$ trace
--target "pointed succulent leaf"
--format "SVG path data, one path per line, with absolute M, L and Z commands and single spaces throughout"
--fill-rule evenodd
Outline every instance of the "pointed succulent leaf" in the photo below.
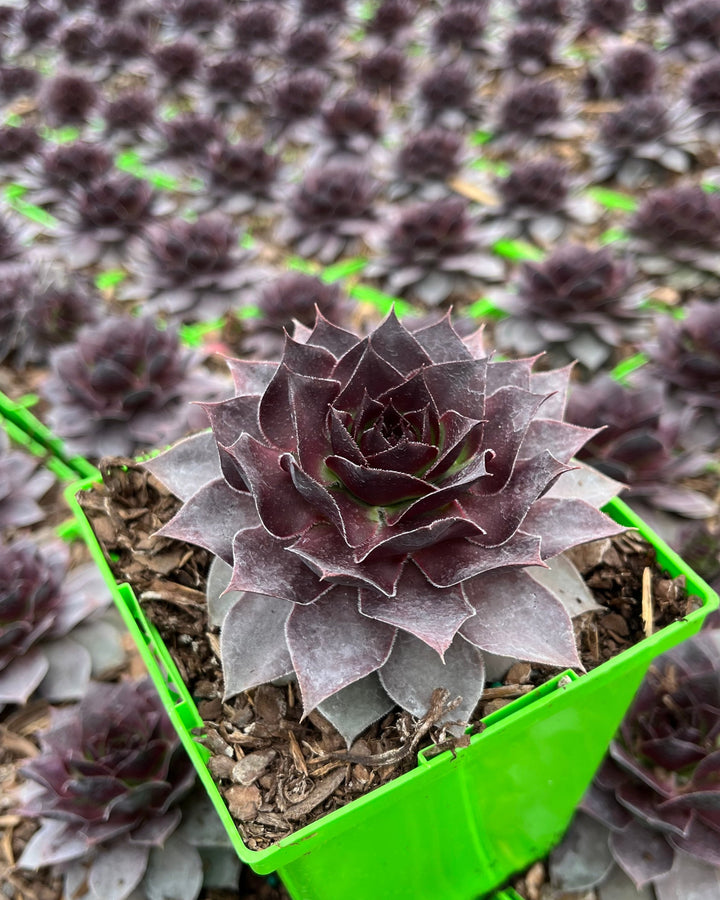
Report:
M 600 609 L 599 605 L 590 591 L 585 580 L 571 560 L 561 555 L 553 558 L 546 568 L 534 566 L 525 570 L 528 575 L 561 601 L 569 616 L 573 618 L 584 613 Z
M 357 589 L 343 587 L 332 587 L 309 605 L 295 605 L 286 624 L 287 640 L 302 696 L 305 715 L 337 691 L 378 669 L 387 659 L 393 644 L 395 629 L 383 623 L 369 619 L 359 613 Z M 348 632 L 354 634 L 354 641 L 350 646 L 343 639 Z
M 20 868 L 35 870 L 43 867 L 71 861 L 82 856 L 87 852 L 88 842 L 80 833 L 73 833 L 73 828 L 69 827 L 67 822 L 50 819 L 43 821 L 39 830 L 34 833 L 26 845 L 20 858 L 16 864 Z
M 200 855 L 195 848 L 179 837 L 172 835 L 163 847 L 153 847 L 151 851 L 146 874 L 143 885 L 147 900 L 166 900 L 171 897 L 177 900 L 195 900 L 199 894 L 203 883 L 203 867 Z
M 220 628 L 228 611 L 241 596 L 241 592 L 227 591 L 232 575 L 232 566 L 216 556 L 212 562 L 208 571 L 206 587 L 206 597 L 208 605 L 208 618 L 210 626 Z
M 654 887 L 657 900 L 708 900 L 720 896 L 720 871 L 718 867 L 694 858 L 685 854 L 677 854 L 673 868 L 654 882 Z
M 287 675 L 293 671 L 293 665 L 286 642 L 285 629 L 288 618 L 294 607 L 290 601 L 244 591 L 227 613 L 222 625 L 221 642 L 226 699 L 246 690 Z
M 181 500 L 186 501 L 197 491 L 198 486 L 218 478 L 221 474 L 215 439 L 212 432 L 208 431 L 193 435 L 178 442 L 165 452 L 145 462 L 143 466 L 162 482 L 168 490 Z
M 49 667 L 48 661 L 44 653 L 38 648 L 33 648 L 26 653 L 16 658 L 0 672 L 0 704 L 13 703 L 24 704 L 42 681 Z
M 536 661 L 555 666 L 581 667 L 575 643 L 571 620 L 562 603 L 551 593 L 522 571 L 507 568 L 480 575 L 464 584 L 465 595 L 477 614 L 466 621 L 460 630 L 461 634 L 479 648 L 501 655 L 508 655 L 516 658 Z M 507 597 L 516 598 L 508 609 Z
M 591 890 L 603 881 L 615 864 L 608 845 L 607 832 L 598 822 L 578 811 L 575 816 L 561 842 L 550 854 L 549 869 L 553 885 L 565 892 L 583 892 Z
M 542 535 L 541 555 L 545 561 L 571 548 L 589 541 L 612 536 L 626 530 L 624 526 L 619 525 L 592 505 L 583 500 L 542 497 L 532 506 L 523 522 L 523 529 L 533 534 Z
M 278 542 L 261 526 L 238 531 L 235 535 L 233 545 L 233 574 L 227 589 L 233 591 L 247 591 L 266 594 L 296 603 L 311 603 L 324 589 L 316 574 L 295 555 L 287 551 L 287 542 Z
M 79 643 L 69 637 L 63 637 L 56 640 L 44 642 L 42 651 L 48 662 L 48 669 L 38 689 L 41 696 L 52 702 L 79 700 L 84 695 L 91 676 L 92 660 L 90 653 Z
M 663 836 L 644 827 L 639 822 L 633 821 L 622 832 L 614 832 L 610 837 L 610 848 L 614 859 L 632 880 L 636 887 L 640 888 L 671 870 L 675 854 Z
M 125 900 L 143 879 L 147 867 L 149 848 L 132 844 L 121 840 L 102 850 L 93 861 L 89 870 L 88 882 L 91 890 L 98 896 L 110 900 Z
M 338 730 L 349 747 L 357 736 L 392 710 L 396 703 L 386 694 L 376 672 L 372 673 L 350 684 L 320 703 L 316 709 Z

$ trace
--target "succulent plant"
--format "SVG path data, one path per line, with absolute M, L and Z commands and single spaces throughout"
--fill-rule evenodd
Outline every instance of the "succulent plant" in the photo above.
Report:
M 145 30 L 131 21 L 119 21 L 114 23 L 110 23 L 104 31 L 102 38 L 102 45 L 105 55 L 113 65 L 124 64 L 128 61 L 146 56 L 148 51 L 148 36 Z
M 260 44 L 269 44 L 275 41 L 280 34 L 281 18 L 281 9 L 275 4 L 271 3 L 253 2 L 239 7 L 231 22 L 236 46 L 246 48 L 253 48 Z
M 584 81 L 585 92 L 589 99 L 595 100 L 603 98 L 623 99 L 654 92 L 658 86 L 658 62 L 653 52 L 639 43 L 638 45 L 622 46 L 614 50 L 595 67 L 591 65 Z
M 29 841 L 18 863 L 20 868 L 35 869 L 50 866 L 64 878 L 64 894 L 69 897 L 88 892 L 108 900 L 125 900 L 130 897 L 175 897 L 179 900 L 196 900 L 202 885 L 202 863 L 198 850 L 176 832 L 182 815 L 178 804 L 194 784 L 194 772 L 150 680 L 92 685 L 78 706 L 54 711 L 49 729 L 40 734 L 41 752 L 20 770 L 30 782 L 25 792 L 23 813 L 40 820 L 41 826 Z
M 58 43 L 66 60 L 71 64 L 95 64 L 102 58 L 104 51 L 101 41 L 101 34 L 96 23 L 88 18 L 71 21 L 63 30 L 58 39 Z
M 300 16 L 304 19 L 312 19 L 324 17 L 337 19 L 342 18 L 346 15 L 346 0 L 300 0 Z
M 546 21 L 555 24 L 561 24 L 566 20 L 568 13 L 566 0 L 518 0 L 516 12 L 518 18 L 522 21 Z
M 75 192 L 67 210 L 63 211 L 67 224 L 59 250 L 60 254 L 68 259 L 72 266 L 80 268 L 90 265 L 103 257 L 106 264 L 123 257 L 127 240 L 152 221 L 155 196 L 152 189 L 147 182 L 125 174 L 112 174 L 96 180 Z
M 454 293 L 472 291 L 475 280 L 500 281 L 505 277 L 505 266 L 499 258 L 482 250 L 475 223 L 469 214 L 467 201 L 458 196 L 418 203 L 399 211 L 398 215 L 379 232 L 376 239 L 382 254 L 379 259 L 373 260 L 365 271 L 366 275 L 383 279 L 384 288 L 394 296 L 407 295 L 416 297 L 430 306 L 435 306 L 446 300 Z M 374 235 L 369 235 L 368 240 L 373 241 Z
M 180 38 L 171 43 L 165 44 L 156 48 L 152 54 L 152 60 L 155 67 L 160 74 L 170 86 L 176 86 L 198 75 L 202 60 L 202 51 L 198 43 L 192 38 Z
M 224 135 L 222 123 L 215 117 L 198 113 L 184 113 L 164 123 L 162 129 L 164 141 L 164 146 L 161 152 L 163 157 L 180 158 L 199 158 L 204 156 L 208 145 L 215 141 L 222 139 Z
M 255 71 L 251 60 L 244 54 L 235 52 L 224 56 L 205 66 L 205 82 L 207 89 L 212 95 L 216 103 L 231 105 L 244 101 L 255 84 Z
M 331 143 L 330 154 L 339 153 L 350 153 L 362 156 L 368 153 L 372 146 L 380 136 L 382 130 L 380 112 L 369 96 L 363 93 L 355 92 L 341 97 L 326 106 L 322 112 L 322 126 L 325 134 Z
M 273 189 L 276 183 L 281 161 L 280 157 L 267 151 L 261 142 L 246 142 L 234 144 L 223 141 L 210 145 L 203 165 L 209 176 L 209 199 L 213 208 L 236 214 L 246 212 L 256 207 L 260 203 L 273 197 Z
M 553 64 L 557 37 L 557 32 L 553 25 L 540 21 L 520 24 L 510 33 L 505 44 L 504 53 L 507 64 L 515 68 L 523 74 L 531 76 L 536 74 Z
M 40 466 L 38 459 L 30 456 L 23 451 L 12 449 L 8 438 L 4 430 L 0 428 L 0 528 L 5 535 L 12 529 L 20 528 L 41 522 L 44 517 L 44 513 L 38 502 L 55 482 L 55 478 L 50 471 Z
M 613 178 L 622 186 L 633 189 L 649 179 L 655 180 L 659 174 L 685 174 L 696 164 L 700 146 L 692 118 L 688 116 L 684 105 L 669 106 L 666 98 L 648 94 L 629 99 L 620 109 L 606 114 L 600 124 L 599 142 L 591 145 L 590 150 L 594 165 L 593 179 L 600 182 Z
M 672 286 L 682 291 L 689 290 L 715 297 L 720 276 L 720 195 L 709 193 L 694 185 L 679 185 L 671 188 L 653 190 L 646 195 L 630 223 L 630 230 L 635 237 L 632 246 L 639 268 L 648 275 L 661 276 Z
M 386 40 L 393 40 L 405 28 L 412 25 L 416 12 L 416 8 L 411 0 L 382 0 L 375 10 L 373 15 L 367 25 L 366 29 L 369 34 L 376 35 Z
M 608 361 L 613 351 L 624 341 L 641 339 L 646 334 L 639 306 L 643 293 L 631 289 L 632 270 L 627 261 L 614 258 L 609 249 L 593 250 L 577 244 L 560 245 L 545 261 L 538 263 L 524 263 L 517 284 L 517 293 L 493 296 L 494 302 L 511 316 L 497 325 L 497 339 L 501 347 L 510 347 L 523 354 L 536 353 L 548 349 L 551 364 L 563 364 L 577 358 L 591 373 Z
M 57 273 L 33 271 L 29 266 L 2 266 L 0 272 L 0 360 L 12 359 L 15 367 L 22 370 L 28 363 L 47 364 L 49 353 L 56 346 L 71 341 L 81 326 L 96 321 L 102 304 L 78 281 L 58 278 Z
M 610 477 L 625 484 L 624 499 L 691 518 L 706 518 L 717 513 L 717 506 L 705 495 L 683 483 L 684 479 L 702 474 L 712 458 L 709 454 L 695 448 L 683 450 L 683 439 L 692 418 L 687 409 L 680 413 L 669 410 L 665 386 L 659 381 L 641 377 L 629 384 L 622 384 L 604 373 L 585 384 L 575 384 L 570 393 L 566 415 L 569 422 L 588 428 L 598 428 L 597 432 L 578 453 L 578 458 Z
M 328 87 L 328 77 L 320 71 L 307 70 L 294 73 L 281 80 L 275 87 L 272 99 L 272 112 L 278 127 L 282 129 L 300 120 L 312 117 L 320 107 Z
M 51 701 L 78 700 L 86 690 L 91 674 L 99 674 L 108 661 L 117 665 L 123 661 L 117 633 L 104 640 L 111 647 L 89 651 L 83 644 L 100 635 L 87 618 L 109 606 L 111 597 L 102 577 L 92 563 L 70 568 L 70 554 L 68 546 L 58 541 L 41 544 L 23 538 L 7 543 L 0 541 L 0 564 L 4 573 L 0 590 L 0 708 L 6 703 L 25 703 L 35 690 Z M 26 477 L 33 468 L 23 468 L 17 460 L 12 478 Z M 82 622 L 84 633 L 75 630 L 74 638 L 67 635 Z
M 11 126 L 3 124 L 0 128 L 0 170 L 7 169 L 8 165 L 17 172 L 17 164 L 37 155 L 42 147 L 42 139 L 37 130 L 33 126 L 27 125 Z
M 523 570 L 586 540 L 618 532 L 619 528 L 585 500 L 555 496 L 553 484 L 572 468 L 567 461 L 590 435 L 560 421 L 569 370 L 533 375 L 531 360 L 492 362 L 472 338 L 462 341 L 446 317 L 411 334 L 392 314 L 364 340 L 318 317 L 314 329 L 288 339 L 280 363 L 229 361 L 236 381 L 236 399 L 208 407 L 215 439 L 206 434 L 180 444 L 145 465 L 185 502 L 179 513 L 158 534 L 202 544 L 227 564 L 232 604 L 222 624 L 221 647 L 227 697 L 289 673 L 297 676 L 304 712 L 332 709 L 331 717 L 348 741 L 396 702 L 416 715 L 425 714 L 432 691 L 442 686 L 463 699 L 455 714 L 467 721 L 483 686 L 482 650 L 559 665 L 578 665 L 570 620 L 561 605 Z M 211 461 L 217 476 L 197 489 L 196 462 L 205 467 Z
M 700 123 L 704 126 L 713 128 L 717 131 L 720 125 L 720 61 L 716 60 L 699 67 L 692 75 L 687 90 L 687 98 L 689 102 L 701 115 Z
M 106 455 L 132 455 L 140 450 L 162 445 L 195 428 L 204 428 L 205 417 L 186 405 L 191 397 L 215 398 L 224 392 L 224 383 L 200 367 L 200 357 L 181 347 L 176 329 L 160 330 L 151 318 L 106 317 L 98 326 L 87 326 L 80 331 L 75 343 L 58 349 L 52 355 L 50 373 L 42 384 L 41 391 L 49 403 L 48 422 L 70 453 L 96 459 Z
M 0 264 L 11 262 L 15 262 L 23 255 L 23 250 L 20 238 L 22 233 L 18 228 L 11 225 L 7 219 L 0 215 Z
M 112 166 L 112 155 L 103 144 L 77 140 L 65 144 L 51 145 L 45 148 L 41 156 L 27 161 L 24 182 L 28 189 L 28 197 L 33 203 L 43 206 L 51 206 L 65 199 L 79 187 L 84 188 L 108 173 Z
M 625 29 L 633 10 L 632 0 L 584 0 L 582 19 L 584 29 L 591 30 L 612 31 L 621 34 Z
M 389 91 L 396 94 L 407 80 L 408 72 L 407 61 L 403 52 L 396 47 L 384 47 L 370 56 L 361 56 L 357 62 L 357 78 L 361 85 L 371 91 Z
M 436 68 L 420 81 L 420 98 L 424 108 L 426 120 L 455 127 L 465 122 L 466 118 L 472 118 L 478 114 L 478 108 L 475 99 L 475 85 L 469 68 L 464 63 L 450 63 Z
M 377 188 L 374 180 L 365 170 L 354 164 L 331 162 L 324 166 L 311 169 L 307 174 L 290 200 L 288 216 L 281 222 L 276 235 L 281 242 L 295 246 L 297 252 L 304 256 L 316 256 L 321 262 L 328 263 L 333 261 L 360 237 L 374 218 L 374 201 Z
M 151 226 L 132 248 L 132 264 L 141 279 L 144 310 L 162 313 L 165 318 L 176 322 L 214 320 L 232 308 L 240 308 L 247 296 L 266 275 L 266 271 L 251 264 L 253 251 L 240 249 L 238 232 L 229 217 L 220 213 L 209 213 L 192 222 L 181 219 L 173 219 Z M 136 296 L 131 285 L 131 296 Z
M 74 125 L 86 122 L 91 112 L 97 105 L 99 98 L 98 92 L 92 82 L 77 73 L 67 73 L 59 75 L 45 82 L 40 93 L 39 102 L 40 108 L 50 123 L 56 125 Z
M 506 177 L 498 179 L 496 187 L 501 203 L 497 206 L 485 209 L 483 231 L 486 243 L 492 243 L 502 238 L 523 238 L 545 247 L 552 247 L 574 223 L 588 224 L 598 219 L 597 210 L 592 202 L 574 194 L 571 190 L 573 186 L 568 169 L 565 165 L 554 158 L 539 156 L 529 161 L 518 163 Z
M 673 42 L 686 50 L 693 56 L 705 57 L 720 49 L 720 0 L 681 0 L 668 10 L 672 33 Z
M 654 375 L 662 381 L 676 398 L 682 408 L 689 406 L 704 413 L 710 422 L 707 428 L 713 442 L 717 442 L 716 432 L 720 416 L 720 333 L 717 328 L 720 323 L 720 311 L 714 301 L 706 302 L 695 300 L 686 305 L 684 318 L 677 320 L 664 317 L 658 321 L 656 339 L 646 347 L 651 360 Z M 693 439 L 700 443 L 707 443 L 699 437 L 686 432 L 685 437 L 688 447 Z
M 528 80 L 507 91 L 500 99 L 497 119 L 499 133 L 523 139 L 562 136 L 562 132 L 559 127 L 563 119 L 562 92 L 554 82 Z
M 396 164 L 398 174 L 405 182 L 420 183 L 429 180 L 443 181 L 454 175 L 460 167 L 461 161 L 462 137 L 456 132 L 438 127 L 430 127 L 408 136 L 397 155 Z
M 210 29 L 217 25 L 223 17 L 225 6 L 223 0 L 179 0 L 174 6 L 172 11 L 173 17 L 181 29 L 190 29 L 194 28 L 199 30 Z
M 675 897 L 711 897 L 717 888 L 717 867 L 720 863 L 717 813 L 720 716 L 720 630 L 708 629 L 660 656 L 652 664 L 591 787 L 582 802 L 580 812 L 551 864 L 555 882 L 567 890 L 591 888 L 600 882 L 598 890 L 603 896 L 603 882 L 612 880 L 616 891 L 626 883 L 625 892 L 653 888 L 659 900 Z M 584 874 L 577 860 L 591 844 L 598 863 L 592 863 L 593 875 L 580 885 L 572 876 L 564 860 L 570 861 L 570 869 Z
M 440 11 L 432 25 L 431 32 L 433 43 L 439 47 L 459 47 L 465 50 L 474 50 L 483 49 L 483 36 L 488 20 L 488 7 L 486 2 L 462 2 L 462 0 L 455 0 Z
M 130 133 L 135 139 L 146 135 L 150 127 L 155 124 L 156 112 L 156 99 L 150 92 L 143 90 L 132 90 L 122 94 L 115 99 L 106 103 L 103 110 L 103 114 L 107 131 L 112 133 L 123 132 Z
M 59 13 L 48 4 L 38 2 L 25 8 L 20 15 L 19 24 L 20 29 L 30 45 L 36 44 L 49 39 L 53 33 L 60 19 Z
M 0 65 L 0 95 L 6 100 L 11 100 L 21 95 L 34 95 L 40 80 L 39 74 L 34 68 L 16 65 Z
M 330 57 L 332 50 L 332 44 L 325 25 L 318 24 L 308 24 L 301 27 L 289 35 L 282 51 L 283 58 L 291 65 L 299 67 L 321 67 Z

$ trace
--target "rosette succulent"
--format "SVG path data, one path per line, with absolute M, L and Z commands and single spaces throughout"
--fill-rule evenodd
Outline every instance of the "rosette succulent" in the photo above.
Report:
M 371 262 L 365 271 L 366 275 L 383 279 L 383 287 L 394 296 L 405 295 L 417 298 L 431 306 L 436 306 L 458 292 L 472 292 L 478 281 L 501 281 L 506 274 L 503 261 L 483 249 L 476 225 L 469 213 L 467 200 L 456 196 L 415 204 L 403 210 L 385 228 L 367 236 L 369 242 L 376 242 L 382 255 Z
M 437 196 L 445 196 L 448 190 L 444 183 L 458 173 L 462 165 L 464 152 L 462 135 L 452 130 L 436 126 L 432 126 L 409 134 L 396 154 L 394 168 L 395 176 L 386 189 L 389 199 L 394 200 L 413 194 L 420 199 L 430 199 Z
M 700 113 L 700 124 L 706 132 L 709 139 L 715 140 L 716 136 L 720 136 L 720 60 L 714 60 L 700 67 L 693 73 L 687 88 L 687 98 L 692 107 Z
M 11 100 L 18 96 L 34 94 L 40 80 L 39 72 L 30 67 L 11 65 L 0 65 L 0 96 L 7 100 Z
M 683 484 L 683 479 L 701 475 L 713 458 L 709 454 L 695 448 L 683 450 L 684 438 L 692 419 L 692 412 L 669 410 L 666 387 L 659 381 L 641 377 L 630 384 L 622 384 L 603 373 L 585 384 L 575 385 L 570 393 L 567 410 L 567 420 L 584 427 L 600 429 L 577 454 L 579 459 L 626 485 L 623 497 L 633 504 L 639 503 L 691 518 L 705 518 L 718 512 L 716 504 L 703 494 Z
M 464 50 L 484 50 L 483 37 L 488 20 L 488 8 L 486 2 L 462 2 L 455 0 L 437 15 L 431 29 L 432 42 L 438 47 L 458 47 Z
M 22 164 L 29 158 L 36 156 L 42 146 L 42 140 L 37 130 L 32 126 L 27 125 L 13 126 L 0 126 L 0 170 L 8 174 L 17 171 L 18 164 Z
M 366 88 L 372 91 L 388 91 L 392 94 L 397 93 L 403 86 L 407 80 L 408 72 L 407 60 L 404 52 L 393 46 L 387 46 L 369 56 L 362 56 L 357 61 L 357 79 Z
M 205 83 L 209 94 L 211 94 L 217 110 L 235 106 L 247 100 L 256 80 L 255 69 L 251 60 L 241 53 L 231 53 L 219 58 L 205 66 Z
M 711 898 L 717 891 L 720 856 L 720 828 L 717 811 L 720 777 L 720 630 L 708 629 L 660 656 L 652 664 L 626 716 L 566 838 L 550 863 L 555 883 L 567 890 L 585 890 L 596 885 L 602 898 L 607 884 L 607 896 L 630 896 L 633 888 L 659 900 L 690 897 Z M 595 861 L 585 859 L 591 846 Z
M 475 99 L 475 85 L 470 69 L 462 63 L 451 63 L 436 68 L 423 78 L 420 84 L 420 100 L 424 109 L 424 114 L 427 121 L 453 128 L 462 127 L 468 119 L 476 118 L 479 113 L 479 107 Z
M 152 54 L 152 62 L 159 73 L 169 86 L 175 87 L 195 77 L 199 72 L 202 61 L 202 50 L 199 44 L 192 38 L 182 38 L 173 42 L 157 47 Z
M 516 12 L 518 18 L 522 21 L 546 21 L 555 24 L 561 24 L 566 20 L 568 13 L 566 0 L 518 0 Z
M 350 153 L 363 156 L 368 153 L 381 134 L 382 129 L 380 112 L 369 96 L 356 92 L 341 97 L 326 106 L 322 113 L 322 125 L 324 134 L 331 144 L 330 153 Z
M 700 145 L 693 122 L 684 105 L 670 106 L 665 98 L 650 94 L 629 99 L 621 109 L 609 113 L 600 121 L 599 142 L 590 145 L 590 152 L 594 162 L 593 177 L 598 182 L 614 178 L 622 186 L 633 189 L 645 182 L 671 173 L 684 175 L 697 164 Z
M 290 200 L 288 217 L 282 221 L 277 231 L 277 238 L 284 243 L 293 245 L 302 256 L 316 256 L 323 263 L 333 262 L 348 248 L 356 244 L 374 218 L 374 201 L 377 188 L 375 181 L 366 170 L 356 165 L 339 162 L 331 162 L 324 166 L 310 169 Z
M 569 244 L 558 247 L 544 262 L 524 264 L 516 286 L 516 293 L 493 296 L 494 302 L 511 316 L 497 324 L 497 338 L 501 346 L 526 354 L 549 350 L 551 361 L 556 364 L 578 359 L 586 369 L 594 371 L 607 362 L 613 351 L 624 341 L 641 339 L 645 334 L 639 305 L 643 294 L 631 289 L 632 269 L 627 261 L 614 258 L 610 249 L 592 250 L 581 245 Z
M 633 10 L 632 0 L 585 0 L 582 15 L 582 25 L 585 30 L 611 31 L 621 34 L 625 29 Z
M 649 48 L 639 45 L 623 46 L 609 53 L 606 59 L 600 61 L 597 67 L 591 66 L 584 82 L 585 91 L 589 99 L 595 100 L 603 98 L 623 99 L 655 91 L 658 85 L 658 63 L 655 55 Z
M 568 136 L 571 130 L 563 120 L 564 115 L 561 90 L 554 82 L 526 80 L 502 95 L 499 103 L 497 117 L 497 129 L 500 134 L 509 136 L 513 139 L 527 141 L 528 139 L 560 137 Z
M 99 98 L 98 91 L 91 81 L 76 73 L 60 74 L 45 83 L 40 93 L 39 102 L 40 108 L 49 122 L 54 125 L 71 125 L 82 124 L 86 122 L 91 112 L 97 105 Z
M 99 675 L 111 665 L 117 666 L 124 660 L 115 631 L 108 638 L 107 629 L 86 622 L 69 637 L 70 632 L 93 613 L 109 606 L 111 598 L 102 576 L 92 563 L 69 569 L 70 552 L 67 545 L 57 541 L 40 545 L 28 539 L 20 539 L 10 543 L 0 542 L 0 561 L 3 577 L 0 587 L 0 709 L 6 703 L 25 703 L 35 690 L 51 701 L 77 700 L 85 693 L 91 674 Z M 23 475 L 18 466 L 15 476 Z
M 177 832 L 182 815 L 178 804 L 194 784 L 194 770 L 150 680 L 114 684 L 92 684 L 79 705 L 54 711 L 49 729 L 40 734 L 41 752 L 20 770 L 29 781 L 22 797 L 24 814 L 39 819 L 42 827 L 31 838 L 17 864 L 27 870 L 50 866 L 64 878 L 64 895 L 115 900 L 142 897 L 173 897 L 182 900 L 196 900 L 202 885 L 202 862 L 197 849 Z
M 654 190 L 648 193 L 630 222 L 630 229 L 635 238 L 631 245 L 639 268 L 648 275 L 661 277 L 674 288 L 716 297 L 720 281 L 720 194 L 710 193 L 695 185 L 681 185 L 671 188 Z
M 395 39 L 402 30 L 412 25 L 417 10 L 411 0 L 382 0 L 375 10 L 371 19 L 367 24 L 366 29 L 369 34 L 376 35 L 387 41 Z
M 510 33 L 505 44 L 504 54 L 507 64 L 527 76 L 535 75 L 554 63 L 555 47 L 557 39 L 557 30 L 550 24 L 543 22 L 529 22 L 518 26 Z
M 216 117 L 195 113 L 188 113 L 179 116 L 165 123 L 162 129 L 164 145 L 161 151 L 161 157 L 180 158 L 201 158 L 206 152 L 208 145 L 224 137 L 224 131 L 221 123 Z
M 76 342 L 55 351 L 51 359 L 51 371 L 40 388 L 49 403 L 48 424 L 63 440 L 68 452 L 94 459 L 107 455 L 132 455 L 142 450 L 165 444 L 192 430 L 204 427 L 207 420 L 201 411 L 186 404 L 191 397 L 214 399 L 226 392 L 225 382 L 211 375 L 200 366 L 200 356 L 181 347 L 176 329 L 161 330 L 150 318 L 107 317 L 98 326 L 87 326 L 79 332 Z
M 40 466 L 38 460 L 23 451 L 12 449 L 5 430 L 0 429 L 0 528 L 4 534 L 13 529 L 20 528 L 40 522 L 45 516 L 38 502 L 47 492 L 56 480 L 50 471 Z
M 115 99 L 106 103 L 103 113 L 107 131 L 113 134 L 124 132 L 135 140 L 139 138 L 149 139 L 151 135 L 151 127 L 155 124 L 157 101 L 153 94 L 145 90 L 132 90 L 122 94 Z
M 132 265 L 140 280 L 144 309 L 151 312 L 161 312 L 165 318 L 175 321 L 199 321 L 215 319 L 224 314 L 232 307 L 239 308 L 266 272 L 253 263 L 254 251 L 240 248 L 238 232 L 229 217 L 220 213 L 209 213 L 192 222 L 181 219 L 173 219 L 152 225 L 132 247 Z M 128 285 L 129 297 L 137 296 L 135 287 Z
M 109 172 L 112 166 L 112 155 L 103 144 L 79 140 L 46 148 L 43 154 L 35 160 L 29 160 L 26 169 L 24 181 L 28 188 L 29 198 L 37 205 L 53 205 L 68 197 L 76 188 L 87 188 L 95 179 L 100 179 Z
M 231 22 L 234 37 L 235 45 L 244 48 L 255 48 L 259 45 L 273 44 L 280 32 L 281 18 L 281 10 L 276 4 L 270 3 L 254 2 L 240 6 L 235 13 Z
M 717 428 L 720 421 L 720 330 L 720 310 L 716 302 L 693 301 L 687 305 L 685 318 L 678 320 L 663 317 L 658 322 L 656 340 L 646 347 L 652 363 L 654 374 L 666 385 L 681 407 L 689 406 L 703 413 L 706 433 L 710 435 L 712 443 L 717 443 Z M 695 439 L 707 444 L 707 439 L 685 433 L 685 439 L 689 442 Z
M 310 118 L 319 110 L 328 87 L 328 78 L 323 72 L 310 70 L 294 73 L 279 81 L 274 90 L 271 100 L 271 111 L 276 124 L 276 129 L 281 131 L 299 120 Z
M 673 5 L 668 11 L 672 32 L 673 41 L 694 58 L 707 58 L 720 48 L 720 0 L 685 0 Z
M 290 65 L 298 67 L 321 66 L 327 62 L 331 55 L 333 49 L 332 42 L 325 25 L 317 24 L 308 24 L 301 27 L 289 35 L 282 51 L 282 56 Z
M 561 421 L 569 369 L 536 375 L 532 360 L 491 361 L 479 346 L 477 334 L 462 341 L 446 317 L 411 334 L 392 314 L 363 340 L 318 316 L 314 328 L 287 339 L 280 363 L 231 360 L 237 397 L 206 408 L 214 431 L 183 442 L 145 465 L 186 502 L 159 534 L 203 545 L 227 564 L 230 596 L 218 601 L 229 608 L 222 623 L 221 646 L 227 697 L 290 673 L 297 677 L 305 715 L 318 706 L 349 740 L 396 702 L 416 715 L 425 714 L 432 692 L 441 686 L 463 699 L 455 714 L 467 721 L 483 688 L 483 651 L 560 665 L 578 666 L 570 618 L 553 594 L 540 587 L 525 570 L 581 542 L 623 530 L 579 496 L 569 460 L 591 433 Z
M 267 151 L 262 142 L 245 142 L 234 144 L 224 141 L 210 145 L 203 165 L 209 175 L 208 196 L 213 208 L 236 214 L 247 212 L 261 204 L 274 198 L 274 191 L 281 162 L 279 156 Z

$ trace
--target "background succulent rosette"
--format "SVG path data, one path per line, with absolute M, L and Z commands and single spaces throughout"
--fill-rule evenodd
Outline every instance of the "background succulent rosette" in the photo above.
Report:
M 433 690 L 441 686 L 462 699 L 457 716 L 468 719 L 483 689 L 484 652 L 560 666 L 579 666 L 571 619 L 559 599 L 525 572 L 579 543 L 618 532 L 620 528 L 582 496 L 570 459 L 593 432 L 561 421 L 570 368 L 533 374 L 533 360 L 494 361 L 484 354 L 477 336 L 461 340 L 446 317 L 411 334 L 392 314 L 364 340 L 318 317 L 314 327 L 287 338 L 281 362 L 228 360 L 237 387 L 234 399 L 206 405 L 213 431 L 182 442 L 146 466 L 186 503 L 159 534 L 203 545 L 233 568 L 224 602 L 221 641 L 226 697 L 290 674 L 298 678 L 305 714 L 318 706 L 349 739 L 396 703 L 420 716 L 426 711 Z M 358 709 L 359 721 L 349 725 L 340 709 Z

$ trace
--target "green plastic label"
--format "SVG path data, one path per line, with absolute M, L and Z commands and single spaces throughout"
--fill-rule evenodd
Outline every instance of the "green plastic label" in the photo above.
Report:
M 97 275 L 95 279 L 95 284 L 98 289 L 103 290 L 111 288 L 118 284 L 122 283 L 127 277 L 127 274 L 124 270 L 118 269 L 108 270 Z
M 591 187 L 586 191 L 586 195 L 601 205 L 608 209 L 631 212 L 636 210 L 638 206 L 638 201 L 632 196 L 622 192 L 599 187 Z
M 368 260 L 365 258 L 358 257 L 341 262 L 325 268 L 320 277 L 324 282 L 329 283 L 343 279 L 362 271 L 366 267 Z
M 539 261 L 544 258 L 544 254 L 540 249 L 525 241 L 519 240 L 502 239 L 494 244 L 492 249 L 495 254 L 503 257 L 512 261 Z

